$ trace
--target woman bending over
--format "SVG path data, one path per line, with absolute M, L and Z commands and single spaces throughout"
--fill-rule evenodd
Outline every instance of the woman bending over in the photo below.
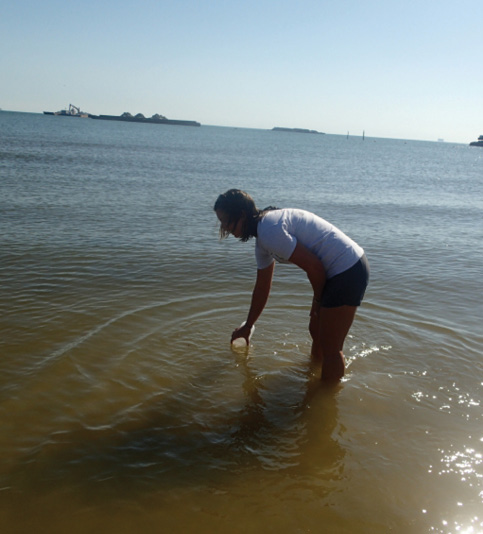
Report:
M 312 339 L 312 357 L 322 363 L 322 380 L 337 381 L 343 377 L 345 368 L 343 344 L 354 319 L 357 308 L 361 304 L 369 279 L 369 265 L 363 249 L 340 230 L 325 220 L 310 212 L 291 208 L 282 209 L 270 208 L 259 210 L 250 196 L 241 190 L 231 189 L 219 196 L 213 208 L 220 222 L 220 235 L 225 238 L 230 234 L 244 242 L 255 236 L 256 240 L 255 252 L 257 265 L 257 275 L 247 319 L 245 325 L 235 330 L 232 335 L 232 340 L 242 337 L 248 340 L 252 328 L 264 309 L 270 292 L 275 262 L 292 263 L 304 270 L 313 288 L 313 297 L 310 315 L 309 329 Z

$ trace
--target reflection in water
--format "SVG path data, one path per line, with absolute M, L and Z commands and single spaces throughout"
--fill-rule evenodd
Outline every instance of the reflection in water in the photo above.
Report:
M 80 492 L 89 502 L 101 493 L 104 498 L 123 498 L 136 499 L 140 494 L 186 486 L 194 487 L 205 483 L 229 485 L 233 483 L 232 477 L 243 475 L 250 479 L 256 472 L 259 480 L 263 479 L 263 472 L 276 472 L 282 479 L 284 470 L 293 481 L 299 480 L 301 487 L 309 483 L 305 476 L 317 477 L 319 489 L 325 480 L 331 481 L 340 476 L 344 454 L 337 440 L 337 389 L 324 389 L 313 369 L 297 365 L 274 371 L 272 376 L 258 375 L 253 362 L 247 357 L 237 357 L 236 365 L 243 375 L 242 392 L 232 391 L 234 400 L 225 397 L 225 405 L 206 404 L 207 396 L 199 392 L 212 390 L 216 370 L 209 366 L 191 378 L 189 386 L 167 394 L 155 395 L 119 413 L 109 422 L 101 424 L 71 423 L 45 437 L 40 443 L 24 450 L 23 454 L 4 474 L 2 487 L 17 494 L 35 490 L 50 491 L 60 483 L 67 492 Z
M 325 467 L 331 470 L 334 464 L 340 464 L 344 454 L 334 434 L 337 423 L 337 395 L 341 385 L 327 386 L 320 381 L 320 368 L 315 364 L 294 365 L 271 377 L 257 374 L 247 352 L 244 356 L 238 355 L 238 364 L 244 375 L 243 388 L 245 395 L 245 403 L 239 414 L 232 437 L 232 446 L 256 459 L 265 470 L 279 470 L 293 468 L 299 469 L 310 464 L 310 470 L 324 458 L 327 462 Z

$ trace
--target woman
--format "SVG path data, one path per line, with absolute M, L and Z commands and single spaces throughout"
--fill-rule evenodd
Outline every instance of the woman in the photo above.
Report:
M 309 330 L 313 341 L 312 356 L 322 363 L 322 380 L 337 381 L 343 377 L 345 368 L 343 344 L 365 292 L 369 278 L 369 267 L 363 249 L 342 232 L 325 220 L 307 211 L 295 209 L 278 209 L 270 207 L 259 211 L 250 195 L 240 190 L 232 189 L 218 197 L 213 208 L 220 222 L 220 236 L 224 238 L 231 234 L 242 241 L 248 241 L 252 236 L 256 238 L 255 252 L 258 270 L 249 311 L 245 325 L 235 330 L 232 335 L 232 340 L 242 337 L 248 340 L 252 327 L 261 314 L 268 299 L 276 260 L 283 263 L 293 263 L 305 271 L 313 289 L 313 297 L 310 315 Z

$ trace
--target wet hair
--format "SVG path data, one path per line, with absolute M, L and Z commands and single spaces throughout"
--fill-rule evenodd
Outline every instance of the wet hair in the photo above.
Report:
M 231 189 L 220 195 L 217 199 L 214 206 L 214 211 L 220 211 L 227 215 L 228 219 L 225 226 L 230 227 L 237 224 L 240 219 L 245 215 L 245 220 L 242 229 L 242 235 L 239 239 L 244 242 L 248 241 L 252 237 L 257 237 L 257 226 L 259 221 L 267 211 L 277 208 L 271 206 L 262 210 L 258 209 L 252 197 L 247 193 L 238 189 Z M 226 238 L 231 233 L 220 225 L 220 238 Z

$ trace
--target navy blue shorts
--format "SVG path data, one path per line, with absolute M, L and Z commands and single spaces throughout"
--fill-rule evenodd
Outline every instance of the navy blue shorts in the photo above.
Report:
M 351 306 L 360 306 L 368 284 L 370 270 L 368 260 L 364 254 L 356 264 L 347 270 L 327 280 L 322 293 L 321 300 L 321 307 L 332 308 L 346 305 Z

